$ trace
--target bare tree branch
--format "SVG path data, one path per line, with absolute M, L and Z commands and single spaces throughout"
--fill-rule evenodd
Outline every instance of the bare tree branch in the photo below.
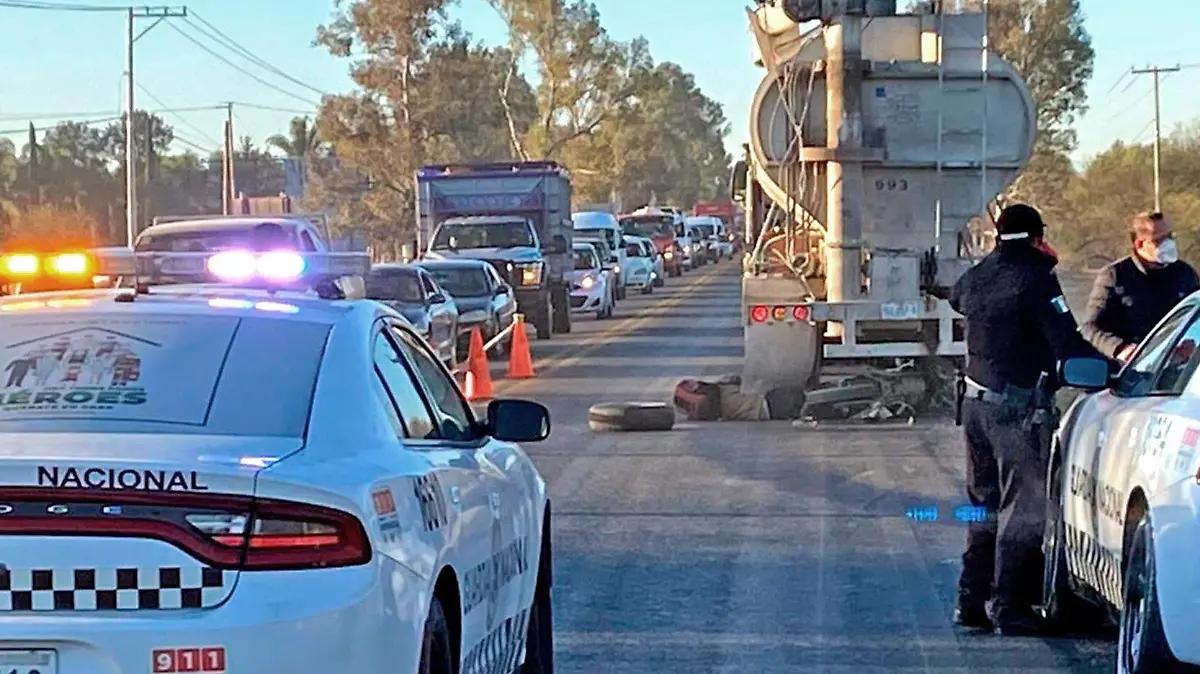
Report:
M 513 60 L 507 72 L 503 86 L 499 92 L 501 102 L 508 127 L 512 148 L 518 158 L 528 162 L 530 158 L 523 145 L 518 133 L 509 100 L 510 85 L 517 71 L 518 54 L 514 52 Z

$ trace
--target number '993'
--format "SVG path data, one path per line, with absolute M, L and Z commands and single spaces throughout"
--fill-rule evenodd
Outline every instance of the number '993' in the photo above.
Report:
M 908 181 L 904 179 L 889 179 L 887 180 L 879 179 L 875 181 L 875 188 L 879 191 L 907 191 L 909 187 Z

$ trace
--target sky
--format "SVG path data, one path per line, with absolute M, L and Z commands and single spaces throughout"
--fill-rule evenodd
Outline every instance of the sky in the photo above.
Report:
M 190 0 L 188 20 L 138 18 L 135 54 L 136 105 L 142 109 L 183 111 L 159 114 L 176 128 L 182 147 L 206 151 L 218 148 L 226 102 L 233 101 L 235 133 L 260 140 L 286 129 L 289 118 L 313 112 L 321 92 L 336 93 L 352 90 L 347 63 L 312 45 L 316 27 L 332 18 L 332 0 Z M 6 7 L 0 6 L 0 133 L 20 144 L 29 121 L 42 128 L 62 119 L 100 119 L 117 116 L 124 107 L 126 19 L 124 12 L 42 11 Z M 1153 138 L 1152 78 L 1125 74 L 1132 67 L 1200 63 L 1194 27 L 1200 23 L 1200 3 L 1195 0 L 1161 0 L 1136 13 L 1117 0 L 1081 0 L 1096 54 L 1095 74 L 1089 86 L 1089 111 L 1076 126 L 1080 141 L 1076 159 L 1082 161 L 1116 141 L 1145 142 Z M 747 136 L 749 104 L 764 72 L 753 66 L 745 8 L 751 1 L 702 0 L 595 0 L 607 31 L 620 40 L 646 35 L 655 61 L 675 61 L 694 74 L 703 91 L 723 104 L 732 129 L 726 143 L 735 155 Z M 1162 79 L 1163 132 L 1199 117 L 1200 68 L 1187 68 Z M 485 43 L 498 44 L 507 40 L 503 25 L 484 0 L 460 0 L 454 14 L 472 34 Z M 261 67 L 236 50 L 238 46 L 306 87 Z M 115 0 L 72 0 L 78 4 L 122 6 Z M 221 44 L 211 26 L 234 42 L 233 50 Z

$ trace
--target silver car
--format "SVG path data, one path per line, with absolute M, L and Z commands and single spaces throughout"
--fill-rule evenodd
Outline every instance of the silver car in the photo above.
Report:
M 391 263 L 375 264 L 365 280 L 367 297 L 385 304 L 402 314 L 426 340 L 431 348 L 449 369 L 454 370 L 458 362 L 457 340 L 458 336 L 459 310 L 454 299 L 439 286 L 429 272 L 414 265 Z

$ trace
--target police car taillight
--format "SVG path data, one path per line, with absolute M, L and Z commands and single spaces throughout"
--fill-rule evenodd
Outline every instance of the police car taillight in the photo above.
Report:
M 215 530 L 211 519 L 198 522 L 189 517 L 189 523 L 199 531 L 205 531 L 212 541 L 244 555 L 241 568 L 245 570 L 272 570 L 318 568 L 363 564 L 371 559 L 371 549 L 363 526 L 353 515 L 324 507 L 289 502 L 260 500 L 255 503 L 255 514 L 248 518 L 230 518 Z
M 159 540 L 177 547 L 211 568 L 246 571 L 310 569 L 361 565 L 369 562 L 373 554 L 363 523 L 351 513 L 316 505 L 235 495 L 214 495 L 179 492 L 135 492 L 127 490 L 89 489 L 4 488 L 0 488 L 0 501 L 6 509 L 4 517 L 0 517 L 0 535 L 123 537 Z

